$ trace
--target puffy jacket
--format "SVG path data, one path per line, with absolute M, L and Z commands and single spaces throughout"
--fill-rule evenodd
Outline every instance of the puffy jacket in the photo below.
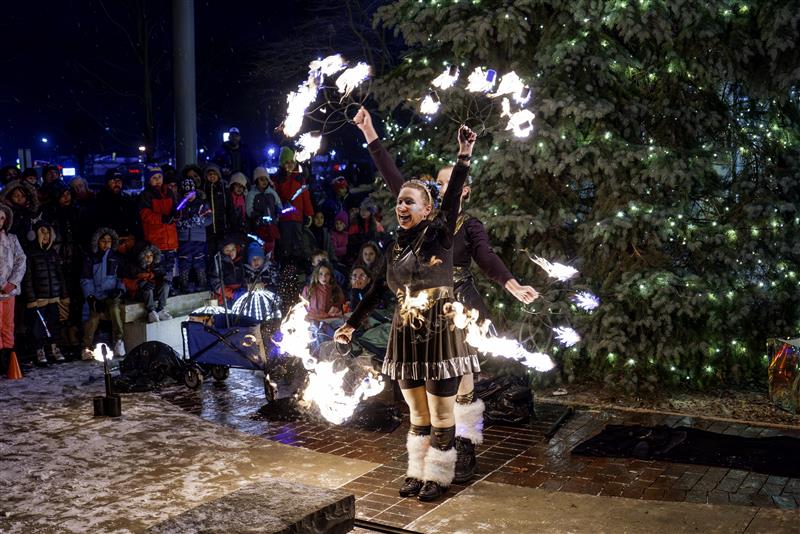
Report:
M 251 230 L 254 230 L 259 227 L 277 224 L 278 220 L 278 208 L 281 204 L 280 198 L 276 191 L 272 186 L 268 186 L 264 191 L 260 191 L 255 185 L 247 192 L 246 203 L 247 217 L 249 218 Z M 266 216 L 270 220 L 264 220 Z
M 197 197 L 193 200 L 187 203 L 178 214 L 178 218 L 176 223 L 179 242 L 187 242 L 191 241 L 202 242 L 206 242 L 206 227 L 212 224 L 212 219 L 211 214 L 200 215 L 201 213 L 206 212 L 208 207 L 203 198 L 202 194 L 199 191 Z
M 177 202 L 173 191 L 163 184 L 160 188 L 148 187 L 142 193 L 140 199 L 140 216 L 142 220 L 144 239 L 164 251 L 176 250 L 178 246 L 178 239 L 176 226 L 174 222 L 175 210 Z M 165 219 L 173 219 L 173 222 L 165 222 Z
M 156 247 L 149 244 L 141 248 L 138 253 L 131 254 L 132 258 L 125 262 L 122 275 L 124 284 L 130 295 L 135 298 L 139 290 L 148 283 L 156 285 L 164 281 L 165 277 L 165 270 L 161 262 L 162 258 L 161 251 Z M 144 259 L 147 252 L 153 253 L 153 262 L 147 266 Z
M 39 236 L 30 247 L 27 256 L 27 267 L 25 276 L 23 280 L 23 288 L 25 299 L 29 307 L 42 306 L 59 301 L 61 297 L 66 298 L 66 287 L 61 259 L 53 244 L 55 237 L 52 226 L 45 223 L 39 223 L 36 228 L 45 227 L 50 230 L 50 239 L 47 244 L 43 244 Z
M 81 281 L 81 287 L 85 297 L 92 296 L 100 300 L 106 299 L 111 291 L 125 289 L 120 277 L 122 260 L 116 252 L 119 241 L 117 233 L 108 228 L 100 228 L 94 234 L 91 241 L 92 253 L 87 255 L 84 260 Z M 99 251 L 98 244 L 100 237 L 107 234 L 112 237 L 112 247 L 104 253 Z
M 0 200 L 10 207 L 13 213 L 13 221 L 6 231 L 17 236 L 20 243 L 26 250 L 33 238 L 32 233 L 34 224 L 39 221 L 42 217 L 38 195 L 36 190 L 33 186 L 26 182 L 21 180 L 15 180 L 8 183 L 4 189 L 0 190 Z M 21 189 L 27 200 L 27 205 L 23 207 L 15 205 L 11 200 L 11 193 L 17 189 Z
M 26 256 L 16 236 L 7 232 L 13 223 L 13 214 L 11 209 L 4 204 L 0 203 L 0 210 L 4 212 L 6 216 L 5 224 L 0 229 L 0 287 L 4 287 L 6 283 L 12 283 L 15 287 L 9 295 L 0 293 L 0 300 L 6 299 L 11 296 L 20 295 L 22 282 L 26 269 Z

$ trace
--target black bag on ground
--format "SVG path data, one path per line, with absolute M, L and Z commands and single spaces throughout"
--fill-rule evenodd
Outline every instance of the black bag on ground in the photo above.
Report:
M 119 392 L 136 392 L 151 391 L 160 387 L 167 381 L 172 380 L 180 382 L 183 370 L 179 356 L 174 349 L 162 342 L 156 341 L 149 341 L 139 345 L 130 351 L 122 361 L 120 365 L 120 376 L 114 379 L 114 389 Z
M 504 376 L 495 378 L 481 380 L 475 383 L 474 389 L 477 396 L 484 401 L 485 405 L 484 419 L 486 424 L 509 425 L 518 425 L 528 423 L 533 412 L 533 396 L 528 383 L 525 377 Z

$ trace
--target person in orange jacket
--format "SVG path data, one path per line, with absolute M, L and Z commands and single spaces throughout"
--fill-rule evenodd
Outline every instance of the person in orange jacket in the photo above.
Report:
M 165 270 L 165 279 L 171 288 L 174 274 L 174 268 L 177 255 L 178 239 L 175 219 L 177 211 L 177 200 L 174 192 L 164 184 L 164 177 L 161 168 L 157 166 L 151 166 L 146 169 L 145 173 L 146 187 L 140 196 L 140 216 L 145 240 L 157 247 L 162 253 L 163 266 Z

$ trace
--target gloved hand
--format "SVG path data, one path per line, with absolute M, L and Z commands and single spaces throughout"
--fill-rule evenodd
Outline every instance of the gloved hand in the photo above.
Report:
M 174 215 L 170 214 L 162 214 L 161 218 L 162 222 L 162 224 L 173 224 L 175 219 Z
M 113 300 L 118 299 L 119 299 L 123 296 L 124 292 L 124 290 L 120 289 L 113 289 L 115 290 L 111 290 L 108 294 L 108 298 Z
M 98 307 L 97 300 L 95 296 L 89 296 L 85 299 L 89 307 L 90 311 L 94 312 L 98 312 Z

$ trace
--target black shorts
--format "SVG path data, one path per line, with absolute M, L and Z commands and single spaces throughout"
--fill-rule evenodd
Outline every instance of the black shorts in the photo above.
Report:
M 456 395 L 461 381 L 461 376 L 438 380 L 410 380 L 402 379 L 398 381 L 401 389 L 412 389 L 424 386 L 427 393 L 441 397 L 448 397 Z

